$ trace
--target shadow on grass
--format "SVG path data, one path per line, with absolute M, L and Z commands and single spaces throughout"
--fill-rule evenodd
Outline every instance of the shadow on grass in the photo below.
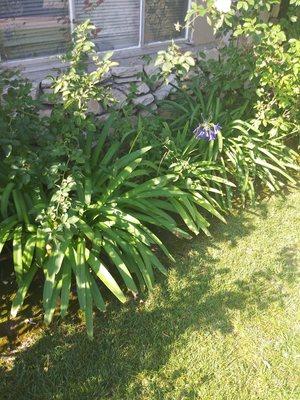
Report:
M 33 345 L 17 354 L 12 370 L 8 371 L 0 367 L 0 400 L 21 399 L 90 399 L 121 399 L 141 397 L 142 388 L 131 388 L 131 383 L 138 374 L 143 373 L 147 375 L 160 370 L 168 361 L 174 344 L 186 331 L 217 332 L 223 335 L 232 334 L 234 327 L 230 316 L 234 310 L 265 309 L 275 302 L 282 302 L 284 294 L 269 283 L 275 278 L 268 271 L 255 273 L 246 280 L 237 280 L 229 291 L 220 286 L 217 290 L 213 283 L 226 278 L 230 271 L 226 268 L 216 268 L 218 260 L 209 255 L 206 247 L 218 246 L 220 242 L 226 240 L 235 246 L 239 238 L 249 235 L 255 229 L 247 215 L 230 216 L 227 226 L 214 226 L 213 239 L 199 238 L 190 243 L 175 242 L 172 246 L 181 260 L 172 271 L 172 283 L 168 283 L 165 279 L 161 279 L 149 304 L 131 302 L 122 308 L 113 304 L 105 314 L 97 315 L 95 322 L 95 341 L 89 341 L 82 327 L 69 325 L 55 326 Z M 286 268 L 278 278 L 284 279 L 288 282 L 295 276 L 296 270 L 286 262 Z M 287 252 L 279 256 L 291 259 Z M 203 382 L 211 378 L 203 375 Z

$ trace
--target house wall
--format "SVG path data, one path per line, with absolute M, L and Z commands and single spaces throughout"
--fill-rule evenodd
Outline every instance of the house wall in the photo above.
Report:
M 172 89 L 171 85 L 160 82 L 154 87 L 150 87 L 141 81 L 140 74 L 145 72 L 150 75 L 156 73 L 153 63 L 146 66 L 142 56 L 149 54 L 155 61 L 157 51 L 167 47 L 167 43 L 148 46 L 142 49 L 126 49 L 115 52 L 113 59 L 119 62 L 119 67 L 114 68 L 106 79 L 104 83 L 112 88 L 113 94 L 118 101 L 118 108 L 122 107 L 131 89 L 132 82 L 137 86 L 136 97 L 133 102 L 137 105 L 142 105 L 146 107 L 150 110 L 156 109 L 156 103 L 166 97 Z M 23 75 L 30 79 L 34 84 L 33 96 L 37 96 L 42 93 L 50 93 L 50 81 L 46 77 L 55 73 L 55 69 L 64 67 L 56 55 L 49 57 L 42 57 L 16 61 L 4 63 L 4 67 L 16 67 L 22 71 Z M 183 51 L 190 51 L 194 52 L 203 51 L 207 53 L 208 58 L 212 57 L 216 58 L 215 42 L 211 27 L 209 26 L 204 18 L 199 18 L 196 22 L 189 39 L 180 41 L 180 45 Z M 105 112 L 100 105 L 93 103 L 90 110 L 100 116 L 104 116 Z M 45 113 L 49 113 L 51 109 L 51 104 L 45 103 Z M 175 78 L 171 76 L 171 81 Z

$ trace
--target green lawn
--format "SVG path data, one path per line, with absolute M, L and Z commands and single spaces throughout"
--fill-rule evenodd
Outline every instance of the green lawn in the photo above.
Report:
M 168 278 L 161 278 L 154 291 L 144 302 L 132 302 L 124 307 L 112 304 L 105 315 L 96 316 L 95 341 L 89 342 L 82 326 L 64 324 L 38 336 L 31 344 L 9 357 L 4 357 L 0 369 L 0 399 L 33 399 L 142 400 L 199 400 L 295 400 L 300 398 L 299 341 L 299 287 L 298 282 L 300 218 L 300 192 L 294 191 L 285 200 L 281 198 L 266 200 L 256 209 L 230 217 L 226 226 L 214 222 L 212 239 L 200 237 L 189 243 L 177 242 L 173 244 L 178 262 L 170 271 Z

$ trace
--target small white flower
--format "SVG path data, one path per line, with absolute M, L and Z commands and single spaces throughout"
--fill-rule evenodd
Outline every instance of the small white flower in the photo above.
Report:
M 232 1 L 230 0 L 215 0 L 215 6 L 218 11 L 224 13 L 226 13 L 230 11 Z

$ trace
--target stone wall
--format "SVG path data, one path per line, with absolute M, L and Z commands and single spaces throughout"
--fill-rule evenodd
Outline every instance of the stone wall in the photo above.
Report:
M 112 107 L 119 110 L 130 100 L 135 109 L 144 115 L 156 109 L 158 102 L 168 97 L 171 92 L 175 90 L 176 80 L 175 75 L 171 75 L 168 83 L 158 79 L 151 81 L 151 85 L 146 83 L 145 77 L 152 77 L 158 75 L 159 69 L 153 64 L 147 65 L 141 64 L 114 67 L 105 77 L 102 84 L 111 88 L 112 96 L 116 99 L 116 104 Z M 104 120 L 108 115 L 108 111 L 103 108 L 97 101 L 90 101 L 89 106 L 89 111 Z M 51 80 L 45 79 L 38 84 L 37 94 L 51 94 Z M 207 59 L 218 57 L 218 52 L 216 48 L 206 50 L 206 55 Z M 51 104 L 45 101 L 45 108 L 42 112 L 43 115 L 49 115 L 51 112 Z

